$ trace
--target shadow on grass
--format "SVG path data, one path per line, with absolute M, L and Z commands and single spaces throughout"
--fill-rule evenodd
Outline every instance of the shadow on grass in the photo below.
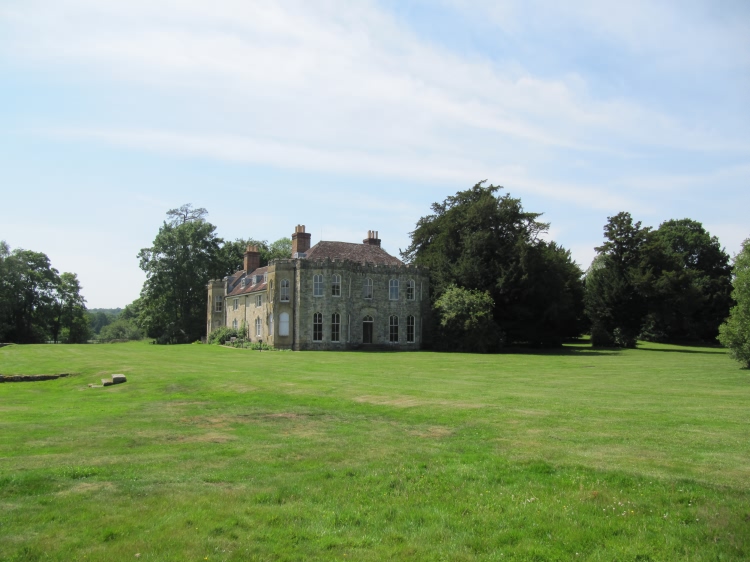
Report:
M 620 354 L 622 350 L 618 348 L 593 348 L 589 346 L 565 346 L 563 347 L 540 348 L 522 347 L 509 347 L 503 350 L 500 354 L 542 355 L 553 356 L 575 356 L 579 355 L 594 356 L 615 356 Z
M 671 353 L 701 354 L 720 354 L 725 352 L 722 348 L 707 348 L 706 350 L 686 349 L 659 349 L 639 347 L 637 348 L 641 351 Z

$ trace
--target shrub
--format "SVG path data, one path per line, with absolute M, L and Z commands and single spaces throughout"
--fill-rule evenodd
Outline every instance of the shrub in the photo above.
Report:
M 209 335 L 207 339 L 207 344 L 214 344 L 223 345 L 233 337 L 239 337 L 239 334 L 237 330 L 227 327 L 221 327 L 212 331 Z
M 101 328 L 98 340 L 107 341 L 119 340 L 121 341 L 138 340 L 142 339 L 143 335 L 141 331 L 134 323 L 129 320 L 122 319 L 118 319 L 113 322 Z

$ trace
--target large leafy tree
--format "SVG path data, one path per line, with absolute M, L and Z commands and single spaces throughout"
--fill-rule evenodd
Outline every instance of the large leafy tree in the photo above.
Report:
M 729 257 L 722 250 L 716 237 L 711 237 L 699 222 L 688 219 L 666 221 L 655 231 L 634 221 L 629 213 L 623 212 L 609 218 L 604 230 L 605 243 L 596 249 L 598 254 L 586 277 L 586 310 L 591 322 L 592 344 L 633 347 L 638 338 L 663 341 L 710 340 L 715 339 L 720 322 L 727 315 L 731 300 Z
M 67 343 L 85 343 L 90 335 L 89 323 L 86 315 L 85 300 L 80 293 L 81 287 L 76 274 L 65 272 L 59 276 L 52 300 L 52 314 L 50 324 L 50 330 L 53 341 L 57 342 L 61 339 Z
M 731 293 L 732 270 L 728 254 L 722 248 L 718 239 L 707 232 L 700 222 L 689 219 L 664 221 L 653 234 L 655 245 L 659 245 L 668 265 L 662 271 L 661 283 L 665 290 L 657 291 L 662 297 L 653 302 L 644 335 L 652 339 L 675 340 L 688 339 L 712 340 L 717 337 L 719 325 L 724 321 L 732 304 Z
M 163 223 L 151 247 L 142 249 L 139 253 L 140 265 L 147 275 L 139 301 L 139 324 L 144 327 L 147 335 L 163 343 L 179 343 L 195 341 L 205 333 L 206 285 L 209 279 L 225 275 L 220 257 L 222 240 L 216 235 L 214 226 L 205 220 L 205 212 L 193 217 L 187 212 L 183 219 Z
M 7 243 L 0 241 L 0 340 L 21 343 L 36 343 L 51 339 L 57 342 L 62 336 L 63 341 L 79 342 L 87 340 L 88 330 L 85 315 L 85 301 L 80 293 L 81 288 L 76 275 L 71 273 L 60 273 L 51 266 L 49 258 L 43 253 L 20 249 L 11 250 Z
M 731 356 L 746 367 L 750 369 L 750 238 L 744 241 L 740 252 L 734 259 L 734 275 L 732 296 L 736 302 L 736 306 L 732 307 L 728 318 L 725 323 L 720 326 L 719 341 L 725 346 L 729 348 Z
M 508 340 L 536 344 L 557 343 L 566 337 L 578 335 L 581 330 L 582 308 L 582 272 L 572 260 L 569 253 L 555 244 L 541 240 L 549 225 L 539 220 L 541 214 L 524 211 L 519 199 L 500 193 L 501 186 L 485 186 L 480 182 L 471 188 L 432 205 L 432 214 L 420 218 L 411 236 L 411 244 L 401 254 L 405 261 L 429 267 L 431 272 L 432 297 L 435 303 L 451 286 L 487 293 L 493 302 L 492 317 Z

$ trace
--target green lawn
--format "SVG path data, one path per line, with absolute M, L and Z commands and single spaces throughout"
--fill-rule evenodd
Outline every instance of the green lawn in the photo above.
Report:
M 45 382 L 0 384 L 0 560 L 451 560 L 748 560 L 750 549 L 750 371 L 740 369 L 721 349 L 646 344 L 628 351 L 595 351 L 582 344 L 551 352 L 521 352 L 492 356 L 426 353 L 327 353 L 257 352 L 201 345 L 160 347 L 137 343 L 81 346 L 13 346 L 0 349 L 0 374 L 77 373 L 72 377 Z M 100 389 L 86 386 L 113 372 L 127 374 L 127 384 Z

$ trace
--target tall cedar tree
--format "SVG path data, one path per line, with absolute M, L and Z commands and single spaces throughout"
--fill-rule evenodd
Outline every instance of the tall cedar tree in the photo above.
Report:
M 431 272 L 432 302 L 436 302 L 451 285 L 488 293 L 493 302 L 493 319 L 505 335 L 506 341 L 539 345 L 556 344 L 566 338 L 579 335 L 583 328 L 583 288 L 580 269 L 572 260 L 569 252 L 557 245 L 540 240 L 540 236 L 548 230 L 549 225 L 538 220 L 541 214 L 524 211 L 520 200 L 507 194 L 499 195 L 500 186 L 485 186 L 482 181 L 471 188 L 432 205 L 433 214 L 420 218 L 411 236 L 411 244 L 400 254 L 405 261 L 429 267 Z
M 598 254 L 589 270 L 586 279 L 586 312 L 590 319 L 592 343 L 596 346 L 609 346 L 634 347 L 647 311 L 647 307 L 641 291 L 642 278 L 640 266 L 644 246 L 648 240 L 649 228 L 642 228 L 640 222 L 634 222 L 630 214 L 625 211 L 609 218 L 604 228 L 605 242 L 602 246 L 595 248 Z

